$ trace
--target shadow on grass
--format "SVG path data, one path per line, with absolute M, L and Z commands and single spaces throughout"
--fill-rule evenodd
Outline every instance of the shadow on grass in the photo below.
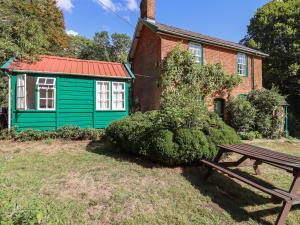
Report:
M 131 154 L 122 152 L 108 142 L 100 141 L 92 141 L 87 145 L 86 150 L 89 152 L 106 156 L 113 158 L 121 162 L 125 161 L 137 164 L 145 168 L 163 168 L 163 167 L 150 161 L 144 159 L 138 156 Z
M 264 220 L 263 217 L 267 215 L 278 215 L 280 207 L 273 209 L 269 209 L 262 211 L 257 211 L 249 213 L 243 208 L 248 207 L 254 207 L 271 203 L 271 198 L 267 198 L 253 191 L 242 186 L 238 183 L 228 177 L 216 172 L 214 172 L 210 178 L 206 181 L 202 180 L 207 170 L 202 166 L 198 171 L 198 173 L 192 172 L 189 170 L 183 172 L 183 176 L 190 182 L 200 191 L 202 195 L 209 196 L 212 201 L 224 210 L 228 212 L 235 221 L 239 222 L 248 221 L 250 218 L 262 224 L 273 224 L 269 222 Z M 264 183 L 263 181 L 257 179 L 257 182 Z M 243 173 L 243 176 L 249 176 Z M 239 170 L 235 172 L 241 173 Z
M 244 207 L 254 207 L 267 204 L 272 203 L 272 199 L 269 197 L 265 197 L 260 194 L 242 186 L 238 183 L 224 175 L 214 172 L 207 182 L 202 180 L 207 170 L 205 167 L 186 167 L 182 169 L 182 174 L 193 186 L 199 190 L 202 195 L 209 196 L 212 202 L 216 204 L 231 215 L 232 218 L 237 222 L 248 221 L 250 218 L 262 224 L 273 224 L 263 219 L 266 216 L 273 216 L 276 218 L 279 213 L 281 208 L 281 204 L 274 208 L 260 210 L 253 212 L 249 212 L 244 209 Z M 86 147 L 87 151 L 94 153 L 111 157 L 121 162 L 125 161 L 137 164 L 145 168 L 165 168 L 152 162 L 132 154 L 124 153 L 119 151 L 112 145 L 106 142 L 92 141 Z M 267 186 L 267 183 L 260 179 L 252 176 L 239 170 L 234 171 L 238 173 L 262 185 Z

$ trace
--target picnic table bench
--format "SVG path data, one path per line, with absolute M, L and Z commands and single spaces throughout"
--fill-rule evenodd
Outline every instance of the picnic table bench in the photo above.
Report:
M 207 160 L 201 160 L 204 165 L 208 167 L 208 171 L 204 179 L 208 179 L 212 173 L 213 169 L 225 174 L 232 178 L 234 178 L 272 196 L 273 198 L 280 199 L 283 204 L 281 210 L 276 222 L 276 225 L 281 225 L 285 224 L 289 212 L 292 206 L 300 203 L 300 194 L 299 196 L 298 191 L 300 184 L 300 157 L 293 156 L 286 154 L 246 144 L 241 144 L 237 145 L 219 145 L 219 151 L 215 158 L 212 162 Z M 248 159 L 252 160 L 255 163 L 251 164 L 254 168 L 257 174 L 260 174 L 259 166 L 263 163 L 282 169 L 292 174 L 294 178 L 289 191 L 278 189 L 273 186 L 269 185 L 263 185 L 257 182 L 239 174 L 231 169 L 229 167 L 238 167 L 242 165 Z M 230 153 L 230 152 L 239 154 L 242 157 L 238 160 L 233 162 L 222 162 L 221 157 L 226 153 Z

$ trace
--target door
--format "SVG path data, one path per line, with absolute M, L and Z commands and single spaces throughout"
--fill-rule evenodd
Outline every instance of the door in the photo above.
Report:
M 214 102 L 214 112 L 217 114 L 224 120 L 225 104 L 225 100 L 223 99 L 215 99 Z

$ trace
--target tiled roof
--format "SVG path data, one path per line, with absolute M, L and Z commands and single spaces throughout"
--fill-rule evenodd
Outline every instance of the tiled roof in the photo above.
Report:
M 190 31 L 183 29 L 159 23 L 152 23 L 145 21 L 146 25 L 148 23 L 149 25 L 154 27 L 156 30 L 156 32 L 160 32 L 172 34 L 180 36 L 185 36 L 189 38 L 197 40 L 205 43 L 219 45 L 226 47 L 228 47 L 239 50 L 259 55 L 264 56 L 268 56 L 268 55 L 262 52 L 255 49 L 249 48 L 243 45 L 217 38 Z
M 223 40 L 218 38 L 212 37 L 198 33 L 175 27 L 163 24 L 156 22 L 149 21 L 141 18 L 137 25 L 129 56 L 131 60 L 134 56 L 142 28 L 144 25 L 151 29 L 152 31 L 157 33 L 166 35 L 173 36 L 190 41 L 195 42 L 216 46 L 219 46 L 225 48 L 243 52 L 250 54 L 257 55 L 261 57 L 266 57 L 269 55 L 255 49 L 249 48 L 243 45 L 234 42 Z
M 31 63 L 27 61 L 23 61 L 15 60 L 8 65 L 4 68 L 14 72 L 23 72 L 53 74 L 75 75 L 84 76 L 110 77 L 117 78 L 131 78 L 130 72 L 124 65 L 120 63 L 110 62 L 106 62 L 90 60 L 83 60 L 63 57 L 42 55 L 37 62 Z

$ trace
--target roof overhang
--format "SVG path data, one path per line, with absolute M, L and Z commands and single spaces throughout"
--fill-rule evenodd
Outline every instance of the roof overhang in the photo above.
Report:
M 135 31 L 129 54 L 129 59 L 131 62 L 134 57 L 135 53 L 139 40 L 143 26 L 146 26 L 151 30 L 156 33 L 160 35 L 166 35 L 166 36 L 178 38 L 186 40 L 192 42 L 202 44 L 209 44 L 209 45 L 221 47 L 226 49 L 233 50 L 264 58 L 269 56 L 268 54 L 258 51 L 254 49 L 247 48 L 247 49 L 241 47 L 237 47 L 230 45 L 214 41 L 213 41 L 203 38 L 196 37 L 192 35 L 188 35 L 172 31 L 163 30 L 161 29 L 153 23 L 146 21 L 142 19 L 139 19 Z

